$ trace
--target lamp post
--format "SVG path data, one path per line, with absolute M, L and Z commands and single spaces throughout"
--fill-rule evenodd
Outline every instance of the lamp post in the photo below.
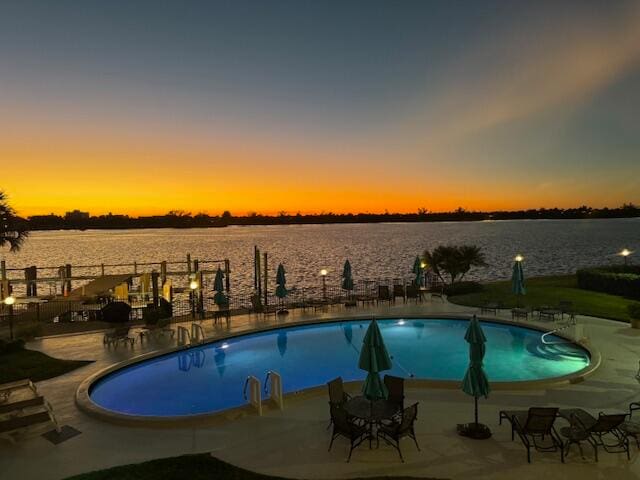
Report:
M 519 254 L 518 253 L 514 259 L 517 262 L 522 262 L 524 259 L 525 258 L 521 255 Z
M 13 333 L 13 304 L 15 303 L 15 299 L 16 298 L 11 295 L 10 295 L 4 299 L 4 304 L 8 307 L 9 317 L 10 339 L 12 342 L 14 338 Z
M 322 269 L 320 272 L 321 278 L 322 276 L 323 290 L 323 299 L 325 302 L 327 297 L 326 292 L 326 277 L 328 273 L 329 272 L 325 269 Z
M 627 265 L 629 254 L 630 256 L 632 252 L 626 248 L 624 248 L 620 253 L 624 260 L 624 265 Z
M 189 287 L 190 287 L 190 291 L 191 309 L 192 318 L 195 318 L 196 314 L 196 296 L 197 292 L 196 292 L 199 286 L 198 282 L 194 279 L 195 280 L 191 280 Z

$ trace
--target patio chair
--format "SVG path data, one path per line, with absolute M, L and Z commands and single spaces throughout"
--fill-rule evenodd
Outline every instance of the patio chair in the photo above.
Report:
M 60 433 L 61 429 L 57 421 L 49 404 L 45 401 L 43 402 L 44 410 L 26 415 L 9 417 L 0 421 L 0 438 L 4 438 L 12 443 L 16 443 L 22 436 L 35 431 L 41 431 L 43 427 L 48 426 L 52 424 L 57 432 Z
M 329 396 L 329 403 L 330 407 L 336 406 L 337 407 L 342 408 L 344 405 L 351 397 L 349 394 L 344 391 L 343 384 L 343 380 L 340 376 L 327 383 Z M 330 428 L 332 421 L 331 419 L 327 428 Z
M 130 330 L 130 326 L 126 325 L 127 326 L 120 326 L 106 332 L 103 337 L 103 344 L 108 346 L 112 344 L 117 345 L 118 342 L 129 343 L 132 347 L 135 342 L 135 338 L 129 335 Z
M 397 406 L 397 411 L 401 411 L 404 410 L 404 378 L 390 375 L 384 375 L 383 381 L 388 390 L 388 395 L 387 400 Z
M 362 443 L 365 439 L 369 437 L 369 431 L 367 427 L 363 425 L 359 425 L 353 422 L 349 417 L 346 410 L 337 405 L 330 405 L 331 422 L 333 425 L 333 430 L 328 450 L 330 452 L 334 441 L 338 436 L 346 437 L 350 442 L 350 448 L 347 462 L 349 462 L 352 455 L 353 450 Z
M 404 303 L 405 301 L 406 303 L 406 295 L 405 286 L 401 284 L 394 284 L 393 287 L 393 300 L 394 304 L 397 297 L 401 297 Z
M 20 380 L 3 384 L 0 384 L 0 402 L 4 402 L 7 401 L 12 393 L 24 389 L 28 389 L 32 390 L 33 394 L 37 394 L 37 389 L 34 383 L 29 379 Z
M 388 285 L 379 285 L 378 288 L 378 294 L 376 300 L 376 304 L 378 305 L 382 300 L 382 302 L 386 301 L 390 304 L 392 300 L 390 290 Z
M 415 434 L 414 425 L 417 418 L 418 406 L 418 402 L 403 410 L 399 421 L 388 424 L 382 424 L 378 427 L 377 434 L 377 439 L 382 438 L 386 442 L 392 446 L 398 451 L 401 461 L 405 462 L 400 448 L 400 440 L 405 437 L 410 437 L 414 442 L 419 452 L 420 450 Z
M 45 403 L 44 397 L 40 396 L 30 398 L 11 402 L 0 403 L 0 415 L 11 414 L 15 414 L 31 408 L 42 407 Z
M 570 426 L 561 429 L 561 435 L 567 439 L 565 448 L 567 453 L 571 444 L 577 444 L 582 454 L 581 442 L 586 441 L 591 444 L 594 450 L 595 461 L 598 462 L 598 448 L 601 447 L 608 453 L 626 453 L 629 460 L 630 458 L 629 445 L 628 437 L 620 428 L 625 421 L 627 415 L 625 413 L 613 414 L 605 414 L 601 411 L 597 419 L 583 409 L 575 409 L 570 416 Z
M 557 308 L 561 313 L 561 319 L 563 319 L 565 315 L 569 316 L 569 319 L 573 319 L 575 316 L 575 314 L 573 310 L 573 302 L 565 300 L 560 300 L 558 304 Z
M 435 285 L 430 288 L 429 292 L 432 299 L 435 298 L 440 298 L 444 303 L 445 295 L 444 290 L 444 286 L 442 285 Z
M 511 419 L 513 431 L 517 433 L 523 444 L 527 450 L 527 461 L 531 464 L 531 447 L 540 452 L 553 452 L 560 451 L 561 460 L 564 464 L 564 450 L 562 442 L 560 438 L 555 430 L 554 425 L 558 412 L 558 408 L 552 407 L 531 407 L 524 416 L 520 414 L 513 415 Z
M 414 285 L 407 285 L 406 290 L 406 296 L 407 302 L 409 299 L 413 299 L 417 303 L 422 300 L 418 287 Z

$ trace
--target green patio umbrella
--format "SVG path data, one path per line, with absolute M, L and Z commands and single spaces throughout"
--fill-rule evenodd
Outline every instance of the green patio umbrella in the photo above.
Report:
M 346 305 L 349 306 L 352 304 L 349 301 L 350 293 L 354 288 L 354 284 L 352 276 L 352 271 L 350 263 L 348 259 L 347 259 L 344 264 L 342 276 L 342 281 L 341 288 L 347 291 L 347 300 Z
M 520 297 L 526 294 L 526 290 L 525 286 L 524 275 L 522 265 L 522 258 L 519 256 L 517 256 L 513 266 L 512 277 L 512 291 L 517 297 L 517 306 L 520 306 Z
M 276 282 L 277 286 L 275 292 L 281 304 L 288 294 L 288 290 L 286 288 L 286 277 L 285 270 L 282 264 L 279 264 L 277 271 L 276 278 Z M 282 308 L 277 312 L 284 314 L 288 313 L 287 309 Z
M 220 267 L 218 267 L 215 277 L 214 282 L 214 291 L 216 292 L 214 296 L 214 302 L 219 306 L 224 306 L 228 305 L 229 301 L 224 292 L 224 275 Z
M 462 435 L 477 439 L 485 439 L 491 437 L 491 432 L 487 426 L 478 422 L 478 398 L 481 396 L 487 397 L 490 392 L 490 386 L 483 368 L 483 360 L 485 352 L 485 346 L 486 338 L 482 330 L 480 323 L 474 315 L 470 321 L 465 335 L 465 339 L 469 344 L 469 365 L 462 382 L 462 390 L 467 394 L 474 397 L 474 423 L 466 424 L 458 426 L 458 432 Z
M 359 359 L 359 368 L 368 372 L 363 388 L 363 393 L 366 398 L 372 401 L 386 398 L 389 392 L 380 377 L 379 372 L 391 369 L 392 365 L 391 360 L 385 345 L 379 328 L 375 319 L 373 319 L 366 332 L 363 341 L 363 345 Z
M 422 263 L 419 256 L 416 256 L 413 266 L 412 271 L 415 275 L 414 284 L 418 287 L 422 287 L 423 285 L 423 270 Z

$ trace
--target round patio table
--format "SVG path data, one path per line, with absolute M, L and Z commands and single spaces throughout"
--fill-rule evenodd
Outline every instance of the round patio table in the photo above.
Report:
M 349 415 L 369 422 L 377 422 L 390 419 L 397 413 L 397 404 L 393 403 L 388 400 L 384 399 L 372 401 L 363 396 L 356 396 L 346 402 L 344 408 Z
M 348 400 L 344 406 L 345 411 L 351 416 L 363 420 L 368 427 L 369 433 L 369 444 L 370 448 L 374 437 L 373 432 L 373 425 L 379 423 L 383 420 L 390 420 L 398 411 L 397 405 L 385 399 L 371 401 L 363 396 L 357 396 Z

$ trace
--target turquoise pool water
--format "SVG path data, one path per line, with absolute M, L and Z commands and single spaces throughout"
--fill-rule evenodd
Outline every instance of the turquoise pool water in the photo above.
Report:
M 247 375 L 254 375 L 263 382 L 269 369 L 281 374 L 285 392 L 292 392 L 324 384 L 329 380 L 341 375 L 345 381 L 364 379 L 365 375 L 357 366 L 363 336 L 369 320 L 304 325 L 245 335 L 161 356 L 118 370 L 97 381 L 90 390 L 91 400 L 103 408 L 124 414 L 148 416 L 178 416 L 215 412 L 245 404 L 242 389 Z M 387 319 L 378 321 L 393 362 L 393 369 L 388 373 L 407 378 L 453 380 L 461 380 L 468 365 L 468 345 L 463 339 L 469 321 L 465 319 Z M 543 379 L 565 375 L 581 370 L 589 364 L 590 358 L 585 350 L 575 344 L 545 345 L 540 342 L 540 331 L 500 323 L 482 322 L 487 341 L 486 347 L 485 368 L 490 381 L 517 381 Z M 561 340 L 550 336 L 549 341 Z

